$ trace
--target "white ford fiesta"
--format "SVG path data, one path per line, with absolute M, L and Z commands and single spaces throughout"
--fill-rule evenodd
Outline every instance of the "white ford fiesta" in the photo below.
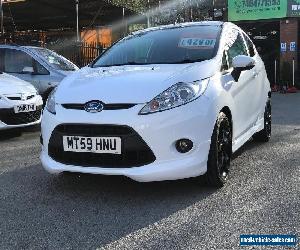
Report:
M 119 41 L 98 58 L 88 67 L 84 68 L 68 77 L 50 94 L 42 120 L 42 140 L 43 145 L 41 158 L 44 168 L 51 173 L 74 172 L 109 175 L 123 175 L 141 182 L 173 180 L 204 175 L 209 184 L 219 187 L 223 186 L 228 178 L 231 155 L 252 137 L 260 141 L 268 141 L 271 134 L 271 119 L 270 86 L 263 63 L 249 37 L 239 28 L 232 23 L 212 22 L 201 22 L 171 25 L 143 30 L 135 33 Z
M 0 72 L 0 130 L 8 129 L 13 128 L 24 127 L 39 124 L 41 121 L 41 116 L 43 104 L 42 97 L 37 94 L 37 90 L 29 83 L 10 75 Z

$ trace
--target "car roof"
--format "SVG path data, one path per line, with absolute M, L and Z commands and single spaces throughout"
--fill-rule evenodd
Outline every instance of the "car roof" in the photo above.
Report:
M 132 33 L 132 35 L 136 35 L 149 32 L 151 31 L 162 30 L 173 29 L 186 27 L 201 26 L 209 26 L 222 27 L 224 24 L 224 22 L 218 21 L 202 21 L 200 22 L 193 22 L 179 23 L 166 25 L 154 27 L 152 27 L 137 31 Z
M 31 46 L 24 46 L 16 44 L 0 44 L 0 48 L 18 48 L 23 49 L 21 48 L 32 49 L 36 49 L 41 48 L 43 47 Z

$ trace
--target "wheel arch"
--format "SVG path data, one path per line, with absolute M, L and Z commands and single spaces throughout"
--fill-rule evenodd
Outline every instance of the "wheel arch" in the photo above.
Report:
M 230 122 L 232 131 L 233 131 L 233 124 L 232 113 L 229 107 L 228 106 L 224 106 L 220 111 L 220 113 L 223 112 L 228 118 Z

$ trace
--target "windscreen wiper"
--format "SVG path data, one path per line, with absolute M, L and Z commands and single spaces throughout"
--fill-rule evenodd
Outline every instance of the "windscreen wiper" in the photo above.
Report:
M 95 68 L 102 67 L 107 67 L 120 66 L 135 65 L 145 65 L 145 63 L 139 63 L 132 61 L 133 62 L 128 62 L 120 64 L 103 65 L 99 65 L 93 67 Z
M 175 62 L 171 62 L 168 64 L 179 64 L 192 63 L 205 61 L 207 59 L 199 59 L 195 60 L 189 59 L 183 59 L 185 60 Z

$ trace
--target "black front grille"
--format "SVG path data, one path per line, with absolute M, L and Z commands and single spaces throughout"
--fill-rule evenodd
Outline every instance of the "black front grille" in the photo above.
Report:
M 137 105 L 135 104 L 106 104 L 102 103 L 103 105 L 103 110 L 118 110 L 129 109 Z M 87 104 L 77 104 L 73 103 L 75 104 L 62 104 L 62 106 L 66 109 L 81 110 L 85 110 L 85 105 Z
M 22 100 L 22 98 L 20 97 L 6 97 L 10 100 Z M 29 100 L 33 98 L 34 96 L 35 98 L 35 95 L 31 95 L 29 96 L 25 99 Z
M 6 97 L 10 100 L 21 100 L 21 97 Z
M 37 110 L 33 112 L 20 113 L 16 114 L 14 111 L 14 109 L 0 109 L 0 121 L 1 121 L 7 125 L 19 125 L 31 123 L 38 121 L 40 119 L 42 111 L 42 106 L 38 107 L 37 106 Z
M 73 165 L 85 167 L 94 167 L 117 168 L 126 168 L 142 166 L 154 162 L 156 158 L 151 150 L 139 135 L 131 128 L 126 126 L 108 125 L 97 125 L 65 124 L 55 128 L 50 139 L 48 149 L 49 156 L 56 161 L 68 165 Z M 120 137 L 122 141 L 122 155 L 106 154 L 84 153 L 65 152 L 63 148 L 63 136 L 70 136 L 103 137 Z

